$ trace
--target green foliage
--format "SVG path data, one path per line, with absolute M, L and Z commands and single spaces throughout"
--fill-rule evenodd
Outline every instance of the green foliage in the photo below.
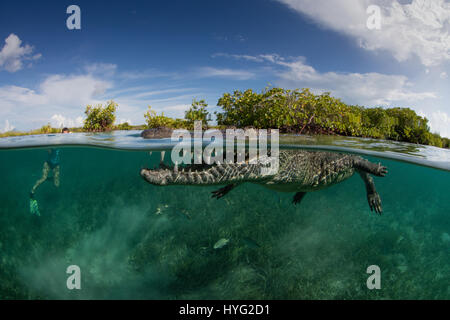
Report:
M 41 127 L 40 132 L 44 134 L 52 132 L 51 131 L 51 126 L 48 122 L 48 124 Z
M 49 122 L 48 124 L 43 126 L 40 128 L 38 133 L 41 134 L 58 133 L 61 131 L 60 129 L 52 128 Z
M 119 124 L 114 127 L 115 130 L 132 130 L 132 126 L 127 122 L 124 122 L 124 123 Z
M 208 105 L 203 99 L 199 101 L 195 99 L 194 99 L 191 106 L 189 110 L 185 112 L 185 118 L 189 127 L 189 128 L 193 128 L 194 124 L 194 121 L 202 121 L 202 126 L 207 129 L 208 123 L 211 119 L 209 112 L 206 109 Z
M 100 104 L 95 107 L 88 105 L 86 108 L 85 113 L 87 117 L 84 122 L 84 125 L 83 129 L 87 131 L 92 131 L 96 132 L 100 131 L 104 131 L 112 129 L 114 122 L 116 118 L 115 114 L 118 104 L 111 100 L 106 103 L 108 104 L 104 107 Z
M 442 147 L 445 148 L 450 148 L 450 139 L 446 138 L 441 138 L 442 143 Z
M 319 95 L 312 94 L 309 89 L 295 90 L 287 90 L 280 88 L 267 88 L 260 93 L 254 92 L 250 89 L 243 92 L 235 90 L 233 94 L 226 93 L 219 99 L 218 106 L 222 107 L 222 112 L 216 113 L 217 121 L 219 126 L 228 126 L 266 128 L 278 128 L 283 132 L 291 132 L 317 134 L 338 134 L 348 136 L 371 137 L 438 146 L 448 146 L 448 139 L 441 138 L 438 134 L 433 134 L 429 131 L 428 120 L 418 115 L 412 110 L 408 108 L 396 108 L 384 109 L 380 107 L 370 108 L 348 105 L 326 93 Z
M 148 106 L 148 110 L 144 115 L 145 120 L 146 118 L 147 127 L 150 128 L 167 127 L 176 129 L 180 128 L 184 128 L 188 126 L 185 120 L 181 119 L 175 119 L 168 117 L 166 117 L 162 111 L 161 115 L 157 115 L 156 111 L 152 110 L 151 106 Z
M 31 131 L 25 132 L 15 131 L 11 131 L 3 133 L 0 133 L 0 138 L 7 137 L 19 136 L 30 135 L 49 134 L 52 133 L 61 133 L 61 129 L 56 128 L 52 128 L 50 124 L 48 123 L 48 124 L 43 126 L 39 129 L 29 130 Z

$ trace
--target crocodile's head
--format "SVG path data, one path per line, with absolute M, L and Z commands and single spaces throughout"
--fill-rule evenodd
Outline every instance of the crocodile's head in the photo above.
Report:
M 217 168 L 217 166 L 213 165 L 201 164 L 199 165 L 195 164 L 179 166 L 177 165 L 170 167 L 162 163 L 159 168 L 151 169 L 145 168 L 141 169 L 140 174 L 145 180 L 151 184 L 164 186 L 167 185 L 182 185 L 205 184 L 215 184 L 217 176 L 221 176 L 222 169 Z M 216 169 L 210 170 L 212 167 L 216 167 Z
M 278 163 L 276 158 L 265 157 L 259 159 L 253 163 L 249 160 L 237 163 L 229 162 L 223 163 L 219 162 L 210 164 L 205 163 L 199 164 L 186 164 L 169 167 L 162 162 L 158 168 L 150 169 L 141 169 L 140 174 L 150 184 L 163 186 L 168 185 L 213 185 L 249 181 L 255 182 L 269 179 L 277 173 L 278 167 Z
M 142 177 L 148 182 L 151 184 L 164 186 L 162 185 L 170 185 L 174 181 L 173 174 L 174 174 L 173 170 L 167 169 L 147 169 L 143 168 L 140 172 L 141 177 Z

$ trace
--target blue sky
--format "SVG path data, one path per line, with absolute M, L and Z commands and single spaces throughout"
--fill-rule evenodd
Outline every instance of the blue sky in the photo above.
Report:
M 393 106 L 410 107 L 429 119 L 432 130 L 450 137 L 449 73 L 450 47 L 450 2 L 444 0 L 385 1 L 313 0 L 141 1 L 13 1 L 0 3 L 0 131 L 40 128 L 48 122 L 57 127 L 81 125 L 86 104 L 103 103 L 112 98 L 119 103 L 118 122 L 144 123 L 143 115 L 149 104 L 158 111 L 174 117 L 182 117 L 193 98 L 206 99 L 212 111 L 217 110 L 216 102 L 223 93 L 250 88 L 259 91 L 268 85 L 296 88 L 310 87 L 317 93 L 328 91 L 348 103 L 369 106 Z M 66 26 L 66 8 L 73 3 L 81 8 L 81 30 L 68 30 Z M 380 8 L 380 30 L 369 29 L 365 23 L 371 14 L 366 11 L 371 4 Z

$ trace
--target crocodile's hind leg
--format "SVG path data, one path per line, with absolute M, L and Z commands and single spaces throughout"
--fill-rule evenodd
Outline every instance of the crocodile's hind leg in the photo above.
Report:
M 224 187 L 212 192 L 213 193 L 212 197 L 218 199 L 219 199 L 224 196 L 229 192 L 235 187 L 236 187 L 236 184 L 228 184 L 228 185 Z
M 381 165 L 381 163 L 376 164 L 358 156 L 355 159 L 353 164 L 355 169 L 359 171 L 361 171 L 372 174 L 376 176 L 384 177 L 385 176 L 387 172 L 387 168 Z
M 366 186 L 367 198 L 371 211 L 375 211 L 377 213 L 381 215 L 382 211 L 382 206 L 381 199 L 375 188 L 375 185 L 372 177 L 366 172 L 358 170 L 358 172 L 363 180 Z
M 306 192 L 297 192 L 294 196 L 292 203 L 294 203 L 296 205 L 301 202 L 303 198 L 306 194 Z

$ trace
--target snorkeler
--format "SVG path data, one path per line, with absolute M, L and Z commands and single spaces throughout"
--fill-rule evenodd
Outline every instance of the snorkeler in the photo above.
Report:
M 42 176 L 35 184 L 32 189 L 30 193 L 30 213 L 40 216 L 39 207 L 38 209 L 38 204 L 34 196 L 36 190 L 42 183 L 48 179 L 48 175 L 51 169 L 53 173 L 53 180 L 55 187 L 59 187 L 60 183 L 60 178 L 59 180 L 60 172 L 60 149 L 48 149 L 48 159 L 44 162 L 42 172 Z M 65 134 L 70 132 L 68 128 L 63 128 L 61 133 Z

